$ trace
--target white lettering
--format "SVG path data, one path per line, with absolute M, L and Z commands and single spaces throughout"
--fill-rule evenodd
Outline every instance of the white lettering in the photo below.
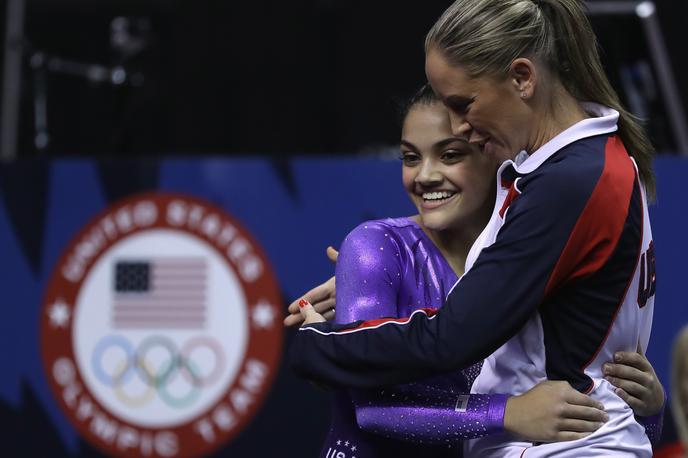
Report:
M 244 238 L 238 236 L 238 230 L 230 224 L 222 223 L 221 217 L 214 213 L 208 214 L 204 207 L 194 204 L 187 204 L 178 200 L 170 203 L 166 210 L 166 222 L 175 227 L 185 227 L 213 241 L 216 245 L 224 248 L 225 255 L 233 265 L 237 267 L 238 273 L 243 280 L 249 282 L 254 282 L 263 274 L 264 270 L 263 260 L 252 252 L 252 244 Z
M 79 398 L 77 409 L 75 413 L 79 420 L 84 421 L 93 416 L 95 410 L 92 402 L 85 395 Z
M 103 246 L 105 239 L 100 229 L 101 228 L 96 228 L 89 232 L 86 236 L 77 246 L 75 250 L 76 256 L 81 260 L 84 265 L 92 258 L 94 257 Z
M 73 362 L 69 358 L 65 357 L 59 357 L 53 365 L 53 376 L 58 384 L 61 386 L 65 386 L 73 381 L 75 377 L 75 368 Z
M 63 399 L 65 403 L 70 409 L 74 409 L 76 407 L 77 401 L 78 396 L 81 394 L 82 390 L 80 385 L 75 383 L 76 384 L 70 384 L 66 386 L 63 390 Z
M 75 258 L 71 257 L 68 263 L 64 267 L 63 265 L 62 273 L 65 278 L 73 283 L 78 282 L 81 278 L 83 274 L 83 270 L 82 266 L 74 263 L 74 259 Z
M 218 216 L 214 214 L 210 214 L 207 218 L 204 219 L 202 224 L 201 231 L 205 236 L 211 239 L 215 237 L 220 229 L 220 221 Z
M 246 413 L 247 410 L 252 401 L 252 398 L 250 394 L 241 388 L 237 388 L 230 393 L 230 400 L 235 410 L 241 413 Z
M 134 208 L 134 220 L 135 224 L 139 227 L 145 227 L 153 225 L 156 221 L 158 217 L 158 210 L 156 206 L 153 202 L 149 201 L 142 201 L 138 202 Z
M 236 263 L 245 255 L 249 252 L 250 245 L 242 238 L 234 240 L 229 246 L 227 250 L 227 256 L 232 262 Z
M 214 412 L 212 416 L 215 423 L 219 428 L 225 431 L 229 431 L 236 425 L 237 421 L 235 416 L 229 406 L 223 404 L 217 407 Z
M 178 439 L 175 433 L 164 431 L 160 431 L 155 437 L 155 450 L 157 454 L 163 456 L 167 457 L 176 455 L 178 452 Z
M 256 393 L 263 383 L 267 375 L 268 371 L 267 365 L 257 359 L 249 359 L 246 364 L 246 368 L 244 373 L 241 378 L 240 385 L 249 391 Z
M 203 438 L 206 442 L 210 443 L 214 441 L 216 436 L 214 427 L 216 426 L 223 431 L 229 431 L 236 426 L 237 422 L 236 416 L 227 404 L 219 404 L 210 416 L 212 422 L 207 418 L 202 419 L 195 424 L 195 429 Z
M 118 430 L 118 426 L 115 421 L 98 412 L 94 416 L 90 426 L 91 431 L 102 440 L 110 445 L 115 440 Z
M 232 241 L 236 235 L 237 232 L 235 227 L 230 225 L 226 224 L 223 228 L 216 241 L 219 245 L 224 247 Z
M 136 447 L 139 441 L 139 436 L 138 431 L 132 428 L 125 426 L 120 428 L 117 438 L 116 446 L 121 450 L 125 450 Z
M 188 221 L 187 226 L 192 229 L 197 229 L 199 226 L 204 214 L 204 209 L 200 206 L 193 204 L 188 217 Z
M 152 201 L 141 201 L 136 204 L 133 211 L 127 207 L 120 208 L 114 216 L 114 221 L 111 215 L 106 216 L 87 234 L 77 243 L 67 262 L 62 268 L 62 274 L 69 281 L 75 283 L 81 281 L 87 266 L 97 254 L 103 250 L 107 241 L 115 239 L 119 233 L 125 233 L 137 228 L 141 228 L 153 225 L 158 219 L 158 209 Z
M 170 225 L 175 226 L 180 226 L 184 225 L 186 218 L 186 206 L 183 202 L 179 201 L 173 201 L 168 205 L 166 215 L 166 220 Z
M 202 419 L 195 424 L 195 429 L 203 438 L 206 442 L 210 443 L 214 441 L 215 437 L 212 424 L 208 419 Z
M 115 217 L 115 221 L 118 228 L 121 233 L 126 233 L 133 229 L 133 219 L 129 209 L 127 207 L 123 207 L 116 212 Z
M 110 216 L 106 216 L 101 220 L 100 225 L 101 228 L 108 239 L 113 240 L 117 236 L 117 232 L 115 224 Z

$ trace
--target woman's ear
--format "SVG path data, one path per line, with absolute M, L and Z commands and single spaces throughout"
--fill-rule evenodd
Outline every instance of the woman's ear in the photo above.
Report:
M 537 81 L 537 69 L 533 62 L 527 58 L 516 58 L 511 64 L 509 70 L 509 77 L 512 81 L 514 90 L 518 93 L 520 98 L 525 99 L 532 97 Z

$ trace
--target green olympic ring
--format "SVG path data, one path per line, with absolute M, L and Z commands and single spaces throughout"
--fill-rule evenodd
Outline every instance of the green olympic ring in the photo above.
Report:
M 190 338 L 179 351 L 172 338 L 159 335 L 151 335 L 142 340 L 135 352 L 128 338 L 118 336 L 104 336 L 96 346 L 92 359 L 97 378 L 100 382 L 112 388 L 115 395 L 120 402 L 131 407 L 141 407 L 152 401 L 156 392 L 162 401 L 170 407 L 181 409 L 193 404 L 201 396 L 201 387 L 213 385 L 219 380 L 226 368 L 225 353 L 217 340 L 208 336 L 198 336 Z M 191 360 L 192 353 L 199 347 L 208 348 L 214 353 L 215 365 L 209 373 L 203 374 L 198 365 Z M 101 359 L 109 347 L 115 345 L 125 350 L 126 357 L 116 364 L 112 373 L 105 374 Z M 126 393 L 124 388 L 134 373 L 148 386 L 141 395 L 133 396 Z M 179 396 L 170 393 L 170 383 L 177 377 L 178 373 L 182 374 L 190 386 L 187 392 Z M 151 363 L 150 352 L 157 348 L 164 349 L 167 355 L 156 369 Z

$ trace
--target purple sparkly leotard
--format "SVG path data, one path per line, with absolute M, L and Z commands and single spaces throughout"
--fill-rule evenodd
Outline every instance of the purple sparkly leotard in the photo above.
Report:
M 502 430 L 506 395 L 469 395 L 471 383 L 481 368 L 472 367 L 460 372 L 416 383 L 392 387 L 384 390 L 339 392 L 334 403 L 332 424 L 321 454 L 325 458 L 388 456 L 400 457 L 445 456 L 462 456 L 461 439 L 478 437 Z M 361 224 L 349 234 L 342 244 L 336 270 L 337 300 L 336 321 L 343 323 L 387 317 L 406 317 L 421 307 L 439 307 L 458 278 L 435 245 L 415 222 L 406 217 L 372 221 Z
M 392 387 L 383 390 L 338 392 L 335 396 L 332 423 L 321 454 L 325 458 L 409 457 L 462 457 L 462 448 L 458 441 L 501 431 L 507 395 L 467 395 L 480 366 L 473 366 L 460 372 L 416 383 Z M 439 307 L 458 278 L 434 244 L 416 223 L 406 217 L 365 222 L 354 229 L 342 243 L 336 271 L 337 305 L 336 321 L 342 323 L 386 317 L 406 317 L 421 307 Z M 639 418 L 652 442 L 656 443 L 661 427 L 662 414 L 648 418 Z

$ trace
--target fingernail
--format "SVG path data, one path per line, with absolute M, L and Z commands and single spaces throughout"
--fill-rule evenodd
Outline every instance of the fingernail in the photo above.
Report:
M 603 371 L 606 375 L 607 374 L 611 371 L 611 366 L 609 364 L 605 363 L 603 366 Z
M 619 353 L 615 353 L 614 358 L 615 361 L 618 362 L 622 361 L 622 355 Z
M 609 416 L 606 414 L 604 414 L 603 418 L 603 422 L 605 422 L 605 423 L 609 420 Z
M 298 304 L 300 308 L 304 308 L 307 305 L 309 305 L 309 302 L 304 299 L 301 299 Z

